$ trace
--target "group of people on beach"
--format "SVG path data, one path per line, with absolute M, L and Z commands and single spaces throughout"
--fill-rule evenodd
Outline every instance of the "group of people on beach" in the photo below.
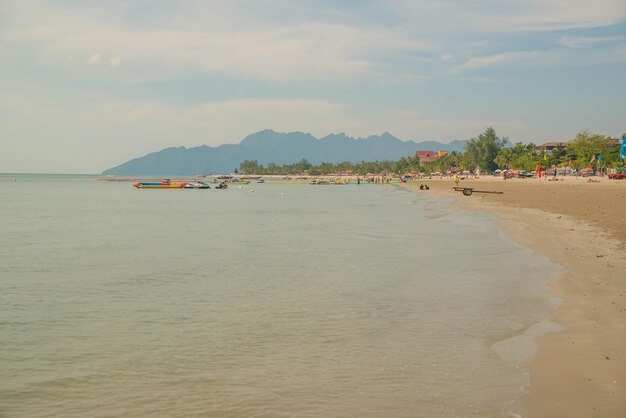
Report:
M 372 177 L 367 177 L 363 180 L 368 183 L 381 184 L 389 184 L 391 179 L 391 177 L 387 176 L 374 176 Z M 360 184 L 360 178 L 357 178 L 358 183 Z
M 420 185 L 419 189 L 422 190 L 428 190 L 431 188 L 426 184 L 420 184 Z

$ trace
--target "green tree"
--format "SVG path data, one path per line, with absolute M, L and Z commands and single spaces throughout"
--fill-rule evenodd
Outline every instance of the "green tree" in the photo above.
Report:
M 295 167 L 294 167 L 297 172 L 300 173 L 304 173 L 304 172 L 309 170 L 312 166 L 312 164 L 305 158 L 303 158 L 300 162 L 296 163 Z
M 515 153 L 513 148 L 502 148 L 498 153 L 494 159 L 495 164 L 502 169 L 507 169 L 511 168 L 511 165 L 515 158 Z
M 339 165 L 339 170 L 344 173 L 351 173 L 354 169 L 354 167 L 352 163 L 348 161 L 345 161 L 340 164 Z
M 456 152 L 452 152 L 444 156 L 436 161 L 437 167 L 437 171 L 446 172 L 451 170 L 454 171 L 462 171 L 466 169 L 468 165 L 462 153 Z
M 391 170 L 395 173 L 401 175 L 409 171 L 410 171 L 411 165 L 409 161 L 406 157 L 402 157 L 401 159 L 392 164 Z
M 240 172 L 244 174 L 260 174 L 260 172 L 262 168 L 262 166 L 258 164 L 258 161 L 254 160 L 245 160 L 240 163 Z
M 508 139 L 506 137 L 502 138 L 498 137 L 495 131 L 492 127 L 488 127 L 485 131 L 476 138 L 471 139 L 466 146 L 464 154 L 469 164 L 473 167 L 480 167 L 481 169 L 492 170 L 498 167 L 494 161 L 499 151 L 508 143 Z
M 281 174 L 280 169 L 275 163 L 269 163 L 265 171 L 266 173 L 267 174 L 272 175 L 276 175 Z
M 550 165 L 566 165 L 569 160 L 567 150 L 563 145 L 559 144 L 556 148 L 553 149 L 548 159 Z
M 592 160 L 596 160 L 602 152 L 604 164 L 613 165 L 617 162 L 619 154 L 619 146 L 615 139 L 599 134 L 594 134 L 587 131 L 584 131 L 576 135 L 575 139 L 570 142 L 567 150 L 567 154 L 577 167 L 586 167 L 592 164 Z
M 526 144 L 519 142 L 512 147 L 503 148 L 499 151 L 494 160 L 498 167 L 502 169 L 514 169 L 533 170 L 540 162 L 540 158 L 537 152 L 535 144 L 532 143 Z

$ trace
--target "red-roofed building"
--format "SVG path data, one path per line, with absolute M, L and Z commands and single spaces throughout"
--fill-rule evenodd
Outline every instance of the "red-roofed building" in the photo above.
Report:
M 433 151 L 416 151 L 415 156 L 419 159 L 420 163 L 429 163 L 435 161 L 440 158 L 440 153 L 437 153 Z

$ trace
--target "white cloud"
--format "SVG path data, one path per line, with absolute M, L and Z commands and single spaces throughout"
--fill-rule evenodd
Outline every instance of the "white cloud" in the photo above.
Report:
M 15 25 L 4 31 L 4 38 L 32 53 L 44 65 L 66 65 L 58 57 L 87 55 L 97 48 L 100 52 L 89 57 L 89 64 L 99 64 L 102 57 L 112 57 L 109 64 L 114 67 L 118 56 L 133 56 L 132 63 L 125 66 L 125 74 L 130 78 L 164 78 L 183 73 L 215 73 L 276 81 L 311 80 L 341 81 L 371 79 L 381 74 L 379 55 L 402 51 L 421 51 L 431 49 L 431 45 L 408 37 L 400 31 L 379 29 L 375 27 L 365 28 L 339 23 L 313 21 L 298 23 L 289 22 L 276 25 L 267 20 L 254 26 L 241 25 L 234 16 L 216 16 L 212 13 L 201 14 L 207 18 L 201 23 L 178 27 L 174 25 L 130 25 L 105 14 L 85 13 L 77 9 L 46 8 L 34 9 L 18 9 L 14 17 Z M 39 27 L 44 19 L 47 23 L 45 36 L 32 28 Z M 192 21 L 196 21 L 195 17 L 185 15 Z
M 543 51 L 516 51 L 514 52 L 510 52 L 486 56 L 471 58 L 463 64 L 455 68 L 454 72 L 484 68 L 496 66 L 509 65 L 511 64 L 529 66 L 541 64 L 541 65 L 545 65 L 550 62 L 554 62 L 557 58 L 554 53 L 550 53 Z
M 626 8 L 623 0 L 596 0 L 592 2 L 585 0 L 480 0 L 476 1 L 458 0 L 388 0 L 388 6 L 398 14 L 418 27 L 453 33 L 482 33 L 532 31 L 547 31 L 568 29 L 602 27 L 626 20 Z
M 453 54 L 445 53 L 446 54 L 442 54 L 440 58 L 441 58 L 442 61 L 446 62 L 450 62 L 455 60 L 455 56 Z
M 91 65 L 96 65 L 100 63 L 101 59 L 101 54 L 97 53 L 99 54 L 94 54 L 90 56 L 87 60 L 87 63 Z
M 420 81 L 449 73 L 451 68 L 464 69 L 509 59 L 519 52 L 502 53 L 498 58 L 484 36 L 513 31 L 538 31 L 596 27 L 623 21 L 626 17 L 623 0 L 597 0 L 592 4 L 585 0 L 482 0 L 469 2 L 465 0 L 392 0 L 379 4 L 377 10 L 393 14 L 394 25 L 383 25 L 382 20 L 355 9 L 352 14 L 338 7 L 311 6 L 308 2 L 294 0 L 287 6 L 279 0 L 267 0 L 261 5 L 238 0 L 227 2 L 170 3 L 142 10 L 138 21 L 136 5 L 94 9 L 93 4 L 77 7 L 19 5 L 8 8 L 11 24 L 0 32 L 0 39 L 36 60 L 40 65 L 76 69 L 64 56 L 89 56 L 88 62 L 93 66 L 104 60 L 113 68 L 121 67 L 121 56 L 132 57 L 115 76 L 131 82 L 168 79 L 196 74 L 213 74 L 283 82 L 386 83 Z M 582 46 L 601 41 L 574 37 L 562 39 L 561 45 Z M 458 67 L 469 56 L 475 58 Z M 484 54 L 493 58 L 480 58 Z
M 122 61 L 121 57 L 111 57 L 109 61 L 111 67 L 116 68 L 120 66 Z
M 574 36 L 565 36 L 560 39 L 559 43 L 568 47 L 573 48 L 583 48 L 597 45 L 597 44 L 614 42 L 624 40 L 625 36 L 598 36 L 594 37 L 586 36 L 588 37 Z

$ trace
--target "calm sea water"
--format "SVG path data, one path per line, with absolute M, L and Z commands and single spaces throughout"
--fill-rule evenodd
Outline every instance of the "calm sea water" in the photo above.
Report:
M 545 284 L 558 268 L 506 239 L 487 215 L 453 211 L 436 198 L 391 186 L 370 185 L 328 186 L 257 184 L 225 190 L 134 190 L 129 183 L 98 182 L 87 176 L 0 175 L 0 417 L 116 417 L 139 416 L 282 417 L 470 417 L 504 416 L 517 410 L 529 378 L 521 367 L 498 355 L 493 345 L 550 316 L 551 306 Z

